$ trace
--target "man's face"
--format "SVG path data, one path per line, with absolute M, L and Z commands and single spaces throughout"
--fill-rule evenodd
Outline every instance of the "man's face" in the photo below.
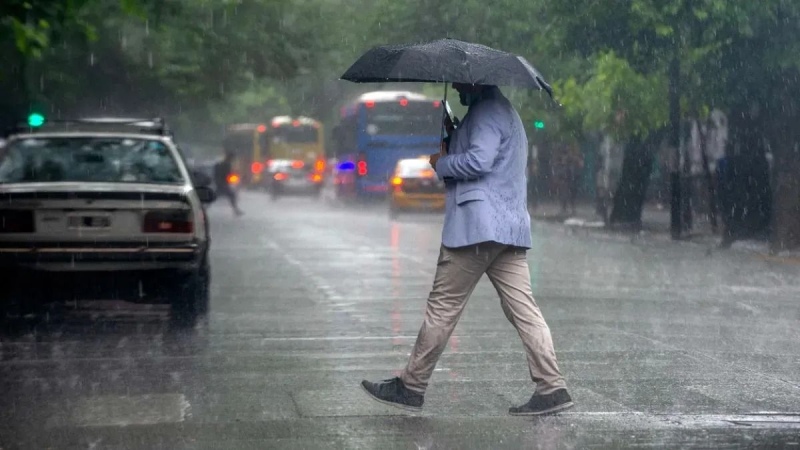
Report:
M 459 99 L 461 104 L 465 106 L 470 106 L 475 97 L 480 94 L 483 89 L 483 86 L 469 84 L 457 83 L 453 83 L 452 87 L 459 93 Z

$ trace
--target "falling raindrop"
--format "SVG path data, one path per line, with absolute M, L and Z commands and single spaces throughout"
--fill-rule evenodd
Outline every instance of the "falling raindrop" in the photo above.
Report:
M 95 64 L 95 56 L 93 52 L 91 52 L 90 55 L 90 66 L 94 66 Z
M 225 93 L 224 84 L 223 82 L 220 82 L 219 88 L 220 90 L 220 94 L 224 94 Z
M 148 51 L 148 64 L 150 68 L 153 68 L 153 54 L 151 50 L 149 53 Z
M 44 75 L 41 75 L 40 78 L 40 83 L 39 89 L 40 87 L 40 92 L 43 92 L 44 90 Z
M 149 36 L 149 19 L 146 19 L 145 22 L 145 36 Z

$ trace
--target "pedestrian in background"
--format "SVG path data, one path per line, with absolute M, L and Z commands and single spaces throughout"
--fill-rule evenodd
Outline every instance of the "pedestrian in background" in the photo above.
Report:
M 431 155 L 430 162 L 447 186 L 445 221 L 436 272 L 423 323 L 406 367 L 399 377 L 379 383 L 362 380 L 362 388 L 376 400 L 410 410 L 420 410 L 431 376 L 472 292 L 485 272 L 499 295 L 503 311 L 520 336 L 526 352 L 530 375 L 535 385 L 534 393 L 527 403 L 509 410 L 511 415 L 536 415 L 558 412 L 574 406 L 558 366 L 550 331 L 533 297 L 526 252 L 531 246 L 530 218 L 526 203 L 527 138 L 519 115 L 497 87 L 454 83 L 462 104 L 469 108 L 461 124 L 452 134 L 448 152 Z

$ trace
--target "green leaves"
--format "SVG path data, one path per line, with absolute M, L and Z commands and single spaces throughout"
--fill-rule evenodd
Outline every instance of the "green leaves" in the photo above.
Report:
M 609 130 L 621 138 L 646 134 L 664 125 L 667 94 L 667 69 L 674 54 L 680 58 L 683 115 L 693 115 L 732 103 L 737 98 L 765 96 L 764 73 L 797 70 L 800 66 L 800 4 L 786 0 L 572 0 L 567 2 L 546 0 L 497 0 L 488 5 L 480 0 L 421 0 L 413 3 L 388 0 L 6 0 L 0 3 L 0 33 L 7 53 L 2 54 L 25 68 L 30 95 L 67 108 L 86 102 L 114 101 L 132 108 L 205 117 L 214 121 L 223 120 L 222 110 L 236 118 L 261 110 L 265 116 L 274 108 L 334 117 L 340 102 L 365 89 L 378 89 L 382 86 L 350 85 L 336 79 L 363 50 L 378 44 L 428 40 L 448 36 L 486 44 L 526 56 L 556 88 L 556 96 L 564 105 L 563 110 L 546 111 L 550 101 L 537 94 L 509 92 L 527 124 L 539 117 L 547 122 L 546 133 L 574 136 L 586 131 Z M 441 86 L 430 86 L 431 95 L 441 96 Z M 625 122 L 619 120 L 617 112 L 624 111 Z
M 586 130 L 602 130 L 610 133 L 622 141 L 635 136 L 646 137 L 650 132 L 663 127 L 667 119 L 667 79 L 661 74 L 644 75 L 635 71 L 626 60 L 611 52 L 598 54 L 594 61 L 594 66 L 586 82 L 581 83 L 574 77 L 556 82 L 555 90 L 564 107 L 566 115 L 581 122 Z

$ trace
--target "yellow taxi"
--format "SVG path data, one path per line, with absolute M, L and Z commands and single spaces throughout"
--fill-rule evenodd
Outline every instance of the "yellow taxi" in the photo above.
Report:
M 389 204 L 390 217 L 397 217 L 401 211 L 419 210 L 440 211 L 445 209 L 445 184 L 439 180 L 426 155 L 420 158 L 399 160 L 396 165 L 394 173 L 390 181 L 391 186 Z

